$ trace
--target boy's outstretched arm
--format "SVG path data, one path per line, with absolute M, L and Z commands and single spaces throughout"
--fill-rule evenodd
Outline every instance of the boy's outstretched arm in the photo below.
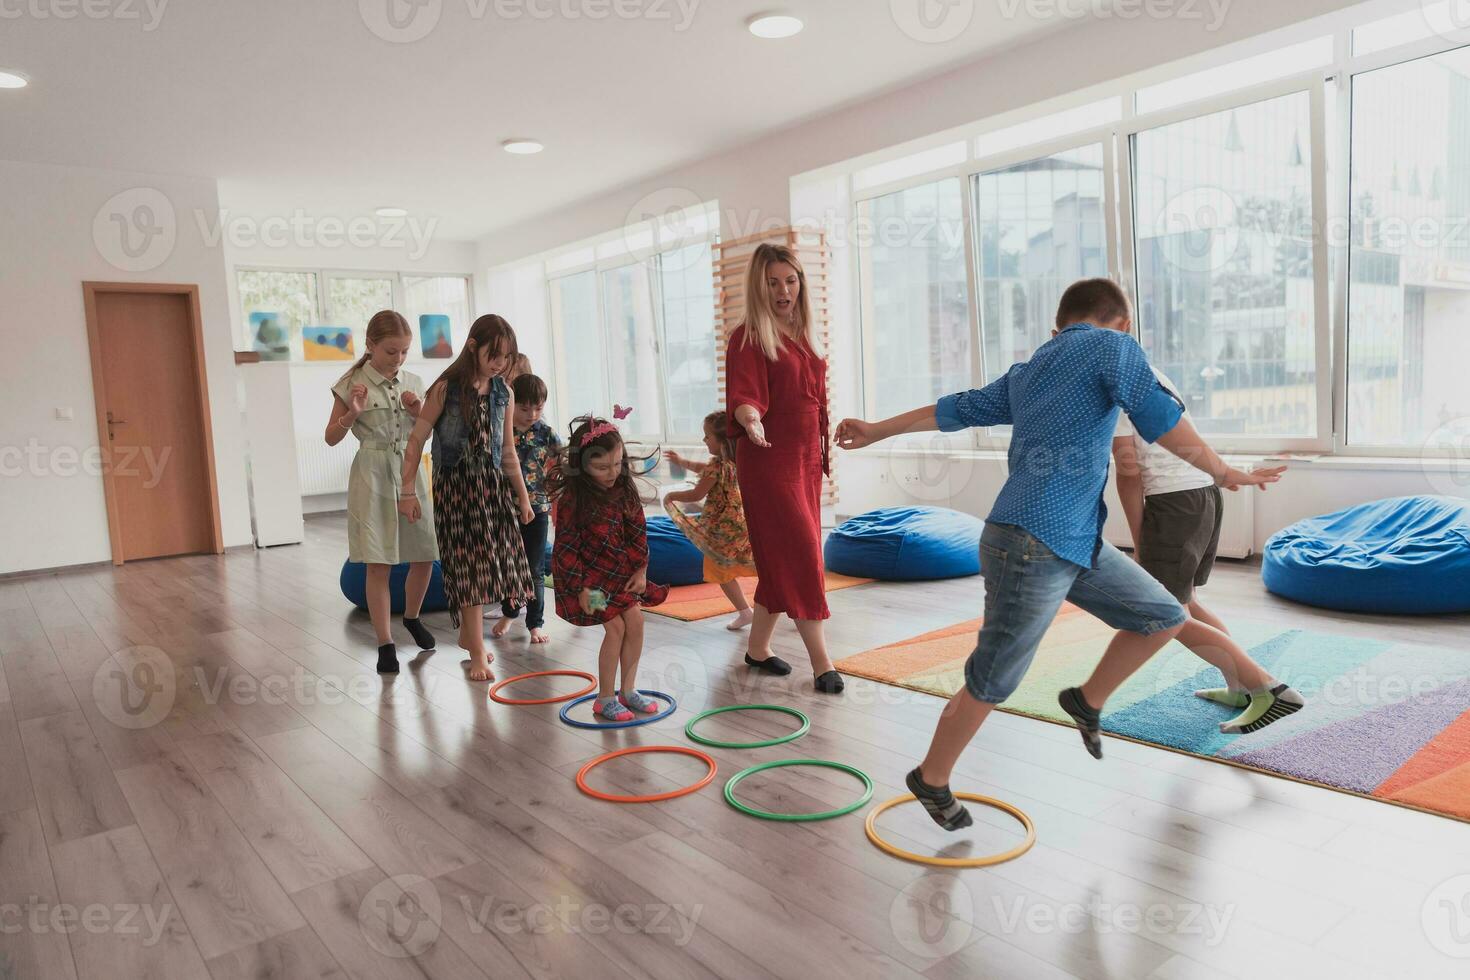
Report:
M 1201 437 L 1188 418 L 1181 418 L 1169 431 L 1157 439 L 1157 443 L 1189 464 L 1211 476 L 1217 485 L 1234 492 L 1242 486 L 1257 486 L 1264 490 L 1267 485 L 1278 481 L 1286 466 L 1269 467 L 1248 472 L 1229 466 Z
M 964 428 L 1012 424 L 1009 396 L 1009 373 L 986 387 L 947 395 L 934 405 L 921 407 L 877 423 L 851 418 L 845 419 L 838 425 L 835 439 L 842 449 L 856 450 L 899 434 L 929 431 L 956 431 Z
M 939 427 L 936 417 L 936 406 L 927 406 L 875 423 L 853 418 L 844 419 L 838 426 L 836 432 L 836 443 L 844 449 L 855 450 L 903 433 L 927 431 L 936 431 Z

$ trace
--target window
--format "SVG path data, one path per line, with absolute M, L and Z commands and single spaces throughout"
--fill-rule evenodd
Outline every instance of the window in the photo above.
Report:
M 1119 95 L 1043 116 L 982 134 L 975 141 L 975 156 L 981 158 L 1015 149 L 1035 145 L 1092 129 L 1119 120 L 1122 114 L 1122 99 Z
M 1057 303 L 1064 288 L 1078 278 L 1108 275 L 1102 145 L 1092 144 L 975 176 L 974 203 L 981 299 L 980 316 L 985 382 L 995 381 L 1051 337 Z
M 301 331 L 304 326 L 315 324 L 319 319 L 318 282 L 316 273 L 249 269 L 238 269 L 237 286 L 242 315 L 241 322 L 249 348 L 261 354 L 263 360 L 301 359 Z
M 661 254 L 658 263 L 659 297 L 663 340 L 668 431 L 671 436 L 681 438 L 702 436 L 702 419 L 710 412 L 725 407 L 720 403 L 715 368 L 716 355 L 715 340 L 713 272 L 710 246 L 704 242 Z
M 574 418 L 591 413 L 606 414 L 610 409 L 604 369 L 604 350 L 598 314 L 597 273 L 590 270 L 551 280 L 549 291 L 552 327 L 561 344 L 557 361 L 562 367 L 563 383 L 558 394 L 558 405 L 567 417 L 561 421 L 566 425 Z
M 347 327 L 352 330 L 355 350 L 365 352 L 365 335 L 367 323 L 374 314 L 382 310 L 395 308 L 393 290 L 394 276 L 353 276 L 327 274 L 326 326 Z
M 859 271 L 870 411 L 883 418 L 957 390 L 969 387 L 972 371 L 961 186 L 958 178 L 949 178 L 859 202 Z
M 416 337 L 416 348 L 409 356 L 416 357 L 448 358 L 457 352 L 467 336 L 472 322 L 469 281 L 465 276 L 406 276 L 402 278 L 403 294 L 403 313 Z M 425 338 L 422 316 L 448 316 L 450 329 L 448 337 L 433 336 Z
M 1349 237 L 1347 443 L 1388 447 L 1420 447 L 1448 433 L 1452 438 L 1470 436 L 1470 388 L 1463 383 L 1464 367 L 1470 360 L 1470 192 L 1470 47 L 1357 75 L 1352 82 L 1351 220 Z
M 635 263 L 601 272 L 607 357 L 610 400 L 618 405 L 636 409 L 623 424 L 624 432 L 632 436 L 657 436 L 661 433 L 659 367 L 648 265 Z M 613 410 L 613 403 L 597 409 L 604 416 Z
M 1141 340 L 1155 365 L 1176 383 L 1200 431 L 1260 437 L 1314 437 L 1317 433 L 1317 319 L 1313 255 L 1310 99 L 1307 92 L 1298 92 L 1135 133 L 1132 140 L 1137 318 Z
M 1333 56 L 1333 38 L 1329 35 L 1291 45 L 1139 89 L 1135 97 L 1136 113 L 1144 114 L 1219 95 L 1223 93 L 1290 76 L 1331 63 Z
M 852 180 L 855 189 L 869 188 L 957 165 L 965 161 L 967 157 L 967 147 L 963 140 L 917 152 L 894 160 L 890 160 L 861 170 L 854 174 Z

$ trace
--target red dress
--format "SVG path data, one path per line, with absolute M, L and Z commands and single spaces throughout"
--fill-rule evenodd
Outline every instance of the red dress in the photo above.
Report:
M 826 362 L 804 342 L 786 341 L 775 361 L 769 360 L 756 344 L 745 345 L 744 325 L 733 331 L 727 349 L 727 426 L 736 439 L 737 472 L 758 579 L 754 601 L 773 613 L 785 613 L 793 619 L 815 620 L 828 618 L 821 544 L 821 497 L 823 473 L 829 473 L 829 425 L 826 394 Z M 769 448 L 755 447 L 735 418 L 735 410 L 748 403 L 760 412 Z
M 668 587 L 649 582 L 642 595 L 625 591 L 627 580 L 650 560 L 642 505 L 632 493 L 620 503 L 610 498 L 598 502 L 592 513 L 579 516 L 567 498 L 559 499 L 553 507 L 556 534 L 553 550 L 552 569 L 558 615 L 576 626 L 595 626 L 609 621 L 635 605 L 656 606 L 667 598 Z M 607 608 L 587 613 L 581 609 L 580 594 L 583 588 L 599 589 L 607 595 Z

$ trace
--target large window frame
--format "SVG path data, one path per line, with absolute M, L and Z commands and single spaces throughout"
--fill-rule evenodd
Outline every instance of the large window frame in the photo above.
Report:
M 981 386 L 985 375 L 978 232 L 973 197 L 974 180 L 982 174 L 1099 142 L 1104 149 L 1104 202 L 1109 272 L 1135 299 L 1138 294 L 1134 231 L 1134 137 L 1150 129 L 1291 94 L 1305 93 L 1309 101 L 1313 329 L 1316 420 L 1315 431 L 1304 437 L 1217 435 L 1210 442 L 1225 451 L 1248 454 L 1302 453 L 1365 457 L 1451 457 L 1453 449 L 1348 443 L 1347 438 L 1348 373 L 1347 352 L 1350 247 L 1329 239 L 1328 231 L 1347 220 L 1350 175 L 1352 80 L 1356 75 L 1470 46 L 1470 29 L 1451 35 L 1427 36 L 1360 55 L 1352 55 L 1352 32 L 1365 26 L 1342 15 L 1310 33 L 1299 26 L 1267 44 L 1242 45 L 1179 65 L 1149 70 L 1112 84 L 1085 89 L 1048 105 L 1046 111 L 1008 113 L 959 137 L 956 129 L 907 146 L 911 147 L 948 145 L 958 138 L 968 139 L 972 155 L 979 135 L 1116 97 L 1122 101 L 1118 119 L 1096 127 L 869 186 L 853 181 L 859 162 L 848 168 L 850 203 L 847 219 L 856 227 L 862 202 L 949 178 L 959 178 L 962 187 L 970 315 L 972 385 Z M 1142 88 L 1280 48 L 1300 47 L 1313 37 L 1331 37 L 1333 56 L 1330 63 L 1144 114 L 1136 112 L 1135 94 Z M 863 318 L 858 247 L 849 255 L 859 322 L 859 376 L 865 412 L 874 411 L 873 389 L 881 383 L 872 356 L 877 325 Z M 1007 429 L 973 431 L 971 445 L 974 450 L 1005 450 L 1009 443 Z M 905 158 L 897 148 L 890 155 L 870 154 L 859 161 L 865 172 Z
M 586 247 L 576 250 L 581 262 L 549 261 L 545 282 L 546 314 L 552 342 L 553 376 L 559 391 L 570 392 L 569 359 L 564 326 L 555 313 L 552 296 L 560 281 L 592 273 L 595 291 L 595 328 L 604 347 L 601 365 L 603 391 L 615 400 L 610 358 L 606 356 L 607 346 L 615 341 L 609 330 L 605 283 L 606 275 L 637 266 L 642 267 L 648 285 L 651 339 L 654 357 L 655 384 L 660 394 L 656 406 L 633 404 L 634 411 L 621 426 L 628 441 L 692 444 L 702 440 L 702 432 L 674 431 L 666 381 L 670 374 L 661 266 L 665 256 L 677 253 L 690 246 L 717 242 L 716 234 L 690 239 L 654 239 L 652 229 L 647 240 L 634 239 L 631 232 L 621 234 L 594 248 Z M 657 431 L 645 425 L 649 417 L 657 420 Z M 614 409 L 611 400 L 598 411 L 609 413 Z

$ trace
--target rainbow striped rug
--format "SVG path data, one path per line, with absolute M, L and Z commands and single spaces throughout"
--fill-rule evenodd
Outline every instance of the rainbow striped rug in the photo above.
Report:
M 1103 717 L 1103 730 L 1114 734 L 1327 787 L 1470 821 L 1470 652 L 1388 640 L 1338 636 L 1241 620 L 1230 625 L 1236 638 L 1264 668 L 1302 693 L 1309 703 L 1302 711 L 1249 735 L 1221 735 L 1217 725 L 1237 712 L 1192 696 L 1195 689 L 1222 685 L 1219 673 L 1173 642 L 1114 694 Z M 1071 725 L 1056 702 L 1057 691 L 1084 681 L 1114 633 L 1098 620 L 1069 605 L 1058 614 L 1022 684 L 1002 710 Z M 948 698 L 963 685 L 963 664 L 974 645 L 978 619 L 844 658 L 835 665 L 845 673 Z

